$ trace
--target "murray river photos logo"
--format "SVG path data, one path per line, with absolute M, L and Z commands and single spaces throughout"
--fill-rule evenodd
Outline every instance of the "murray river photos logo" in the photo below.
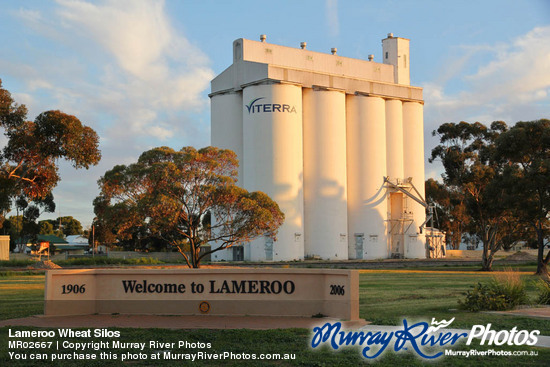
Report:
M 259 101 L 265 99 L 265 97 L 260 97 L 258 98 L 252 99 L 248 105 L 245 105 L 247 109 L 249 114 L 260 113 L 273 113 L 277 112 L 284 113 L 297 113 L 295 106 L 287 104 L 267 103 L 256 103 Z
M 444 355 L 444 349 L 454 345 L 462 339 L 466 339 L 466 345 L 470 345 L 473 338 L 480 338 L 480 345 L 504 345 L 517 346 L 526 345 L 531 346 L 536 344 L 540 331 L 536 330 L 529 332 L 525 330 L 518 331 L 516 327 L 511 330 L 504 330 L 498 331 L 491 330 L 491 324 L 485 325 L 474 325 L 469 333 L 443 330 L 453 322 L 454 318 L 448 321 L 444 320 L 438 322 L 433 318 L 430 326 L 426 321 L 411 324 L 404 318 L 402 329 L 389 327 L 384 331 L 344 331 L 340 322 L 331 323 L 327 322 L 323 326 L 314 328 L 310 346 L 314 349 L 325 343 L 335 350 L 348 346 L 360 346 L 362 357 L 369 359 L 374 359 L 380 356 L 385 351 L 393 348 L 396 353 L 402 350 L 412 351 L 422 358 L 432 360 Z M 425 347 L 430 347 L 430 352 L 425 351 Z

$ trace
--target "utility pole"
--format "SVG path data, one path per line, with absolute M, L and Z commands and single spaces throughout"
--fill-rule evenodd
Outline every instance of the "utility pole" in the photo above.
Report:
M 92 250 L 93 258 L 95 258 L 95 228 L 93 224 L 92 225 Z

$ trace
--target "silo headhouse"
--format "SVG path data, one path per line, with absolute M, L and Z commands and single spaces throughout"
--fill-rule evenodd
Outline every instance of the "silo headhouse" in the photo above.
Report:
M 372 55 L 366 60 L 341 57 L 334 48 L 328 54 L 308 51 L 304 41 L 298 49 L 268 43 L 262 34 L 260 42 L 238 38 L 233 44 L 233 64 L 211 81 L 211 145 L 237 152 L 240 164 L 238 184 L 250 191 L 263 191 L 278 203 L 286 217 L 275 242 L 268 238 L 260 238 L 252 242 L 215 253 L 212 260 L 283 261 L 315 258 L 335 260 L 402 258 L 426 258 L 429 251 L 423 229 L 426 220 L 424 194 L 423 89 L 410 85 L 409 40 L 389 34 L 382 42 L 382 63 L 374 62 Z

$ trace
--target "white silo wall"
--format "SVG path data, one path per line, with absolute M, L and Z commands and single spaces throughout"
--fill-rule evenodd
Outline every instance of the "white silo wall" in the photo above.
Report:
M 404 178 L 412 177 L 412 182 L 424 200 L 425 198 L 424 169 L 424 152 L 423 105 L 417 102 L 403 102 L 403 141 L 404 163 Z M 425 239 L 424 234 L 419 234 L 419 226 L 424 222 L 426 217 L 424 206 L 412 200 L 409 200 L 408 208 L 412 213 L 413 223 L 409 228 L 405 241 L 408 241 L 406 249 L 406 257 L 411 258 L 426 258 Z
M 250 244 L 249 253 L 245 248 L 245 257 L 253 261 L 264 260 L 285 260 L 304 259 L 303 185 L 302 94 L 302 87 L 290 84 L 263 84 L 246 87 L 243 92 L 243 153 L 244 158 L 243 175 L 244 188 L 250 191 L 263 191 L 278 203 L 285 216 L 285 221 L 279 230 L 276 241 L 269 253 L 270 241 L 265 238 L 259 238 Z
M 215 147 L 232 150 L 237 154 L 239 161 L 239 179 L 238 184 L 242 187 L 243 153 L 243 105 L 242 92 L 236 92 L 232 93 L 220 94 L 211 97 L 211 145 Z
M 362 258 L 367 259 L 388 258 L 388 253 L 386 220 L 387 214 L 386 190 L 383 179 L 386 174 L 386 121 L 385 102 L 382 98 L 374 97 L 347 95 L 347 166 L 348 188 L 348 230 L 349 258 L 353 259 Z
M 242 173 L 243 165 L 242 161 L 243 153 L 243 132 L 242 111 L 243 107 L 242 100 L 242 92 L 229 93 L 214 95 L 211 98 L 211 146 L 232 150 L 237 154 L 239 161 L 239 175 L 237 184 L 242 187 Z M 216 252 L 212 256 L 212 261 L 227 260 L 233 260 L 233 248 Z M 213 247 L 220 246 L 214 242 Z M 216 218 L 211 218 L 214 222 Z
M 395 100 L 391 99 L 386 101 L 385 105 L 386 117 L 386 141 L 387 163 L 387 176 L 389 176 L 391 181 L 394 182 L 398 179 L 401 180 L 404 178 L 403 174 L 404 170 L 403 155 L 403 126 L 402 103 L 400 100 Z
M 309 88 L 303 88 L 304 178 L 304 192 L 305 256 L 318 256 L 324 259 L 348 259 L 347 223 L 347 194 L 346 171 L 346 97 L 344 92 L 330 90 L 316 90 Z

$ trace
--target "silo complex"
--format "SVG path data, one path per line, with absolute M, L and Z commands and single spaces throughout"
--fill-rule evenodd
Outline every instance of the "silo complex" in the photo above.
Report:
M 286 218 L 274 242 L 267 238 L 259 238 L 251 243 L 214 253 L 213 260 L 273 261 L 312 258 L 333 260 L 356 259 L 377 259 L 395 257 L 426 258 L 426 245 L 421 228 L 425 221 L 424 182 L 423 111 L 422 88 L 409 86 L 409 40 L 388 35 L 383 41 L 383 63 L 348 58 L 337 55 L 334 48 L 330 54 L 308 51 L 303 43 L 301 49 L 287 47 L 261 42 L 239 39 L 233 43 L 233 64 L 211 82 L 212 145 L 235 150 L 240 161 L 239 185 L 250 191 L 263 191 L 278 203 Z

